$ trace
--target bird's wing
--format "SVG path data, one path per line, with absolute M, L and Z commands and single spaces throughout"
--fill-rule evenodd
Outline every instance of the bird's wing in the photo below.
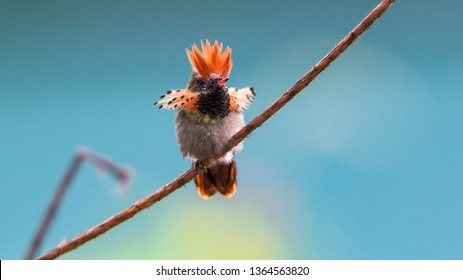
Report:
M 230 96 L 230 111 L 233 112 L 237 111 L 239 112 L 243 111 L 248 108 L 249 105 L 254 101 L 255 95 L 254 89 L 251 87 L 241 89 L 237 90 L 236 88 L 230 88 L 228 89 L 228 93 Z
M 159 105 L 159 109 L 167 109 L 169 110 L 182 108 L 188 111 L 194 112 L 198 111 L 196 104 L 199 98 L 199 94 L 195 92 L 190 91 L 186 89 L 180 90 L 168 90 L 165 95 L 160 96 L 161 100 L 154 103 L 154 106 Z

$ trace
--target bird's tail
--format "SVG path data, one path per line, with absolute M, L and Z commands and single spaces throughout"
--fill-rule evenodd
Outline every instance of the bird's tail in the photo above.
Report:
M 237 171 L 235 159 L 233 159 L 232 162 L 224 164 L 220 163 L 207 169 L 207 173 L 199 173 L 195 178 L 195 182 L 197 189 L 199 195 L 204 198 L 207 199 L 214 195 L 218 191 L 227 197 L 231 197 L 235 193 L 237 185 L 236 180 L 236 175 Z

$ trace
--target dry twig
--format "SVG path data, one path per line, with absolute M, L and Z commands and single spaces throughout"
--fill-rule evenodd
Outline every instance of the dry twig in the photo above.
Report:
M 214 157 L 219 158 L 232 148 L 249 136 L 255 129 L 261 125 L 272 116 L 299 93 L 324 70 L 342 53 L 386 11 L 396 0 L 383 0 L 380 4 L 375 7 L 355 28 L 309 71 L 304 75 L 287 91 L 268 108 L 256 117 L 232 137 L 223 151 Z M 193 179 L 197 172 L 195 169 L 191 168 L 171 182 L 150 195 L 138 201 L 128 208 L 70 241 L 51 251 L 41 256 L 39 259 L 54 259 L 63 254 L 72 250 L 94 238 L 102 234 L 121 223 L 131 218 L 139 212 L 151 206 Z M 213 159 L 211 159 L 202 163 L 207 167 Z
M 130 177 L 130 171 L 127 169 L 117 165 L 110 160 L 94 153 L 84 148 L 80 148 L 76 153 L 73 158 L 70 165 L 64 174 L 56 190 L 52 200 L 49 204 L 48 209 L 40 226 L 36 233 L 32 242 L 24 258 L 27 259 L 33 259 L 39 250 L 43 241 L 56 214 L 73 179 L 77 173 L 82 163 L 86 160 L 90 162 L 98 168 L 113 175 L 118 180 L 119 184 L 123 186 L 127 184 Z

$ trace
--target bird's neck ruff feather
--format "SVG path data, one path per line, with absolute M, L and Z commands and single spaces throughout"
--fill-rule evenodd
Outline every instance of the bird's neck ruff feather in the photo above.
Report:
M 208 80 L 213 76 L 217 76 L 224 79 L 227 79 L 232 67 L 231 53 L 231 49 L 227 47 L 222 54 L 223 43 L 219 45 L 216 39 L 212 46 L 207 39 L 205 45 L 202 40 L 201 43 L 202 53 L 199 49 L 196 44 L 193 43 L 192 50 L 186 49 L 187 54 L 194 71 L 196 71 L 203 79 Z

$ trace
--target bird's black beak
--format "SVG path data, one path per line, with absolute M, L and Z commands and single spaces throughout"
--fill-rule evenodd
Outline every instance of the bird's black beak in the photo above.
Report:
M 217 82 L 218 85 L 222 85 L 226 83 L 229 79 L 229 77 L 225 78 L 224 78 Z

